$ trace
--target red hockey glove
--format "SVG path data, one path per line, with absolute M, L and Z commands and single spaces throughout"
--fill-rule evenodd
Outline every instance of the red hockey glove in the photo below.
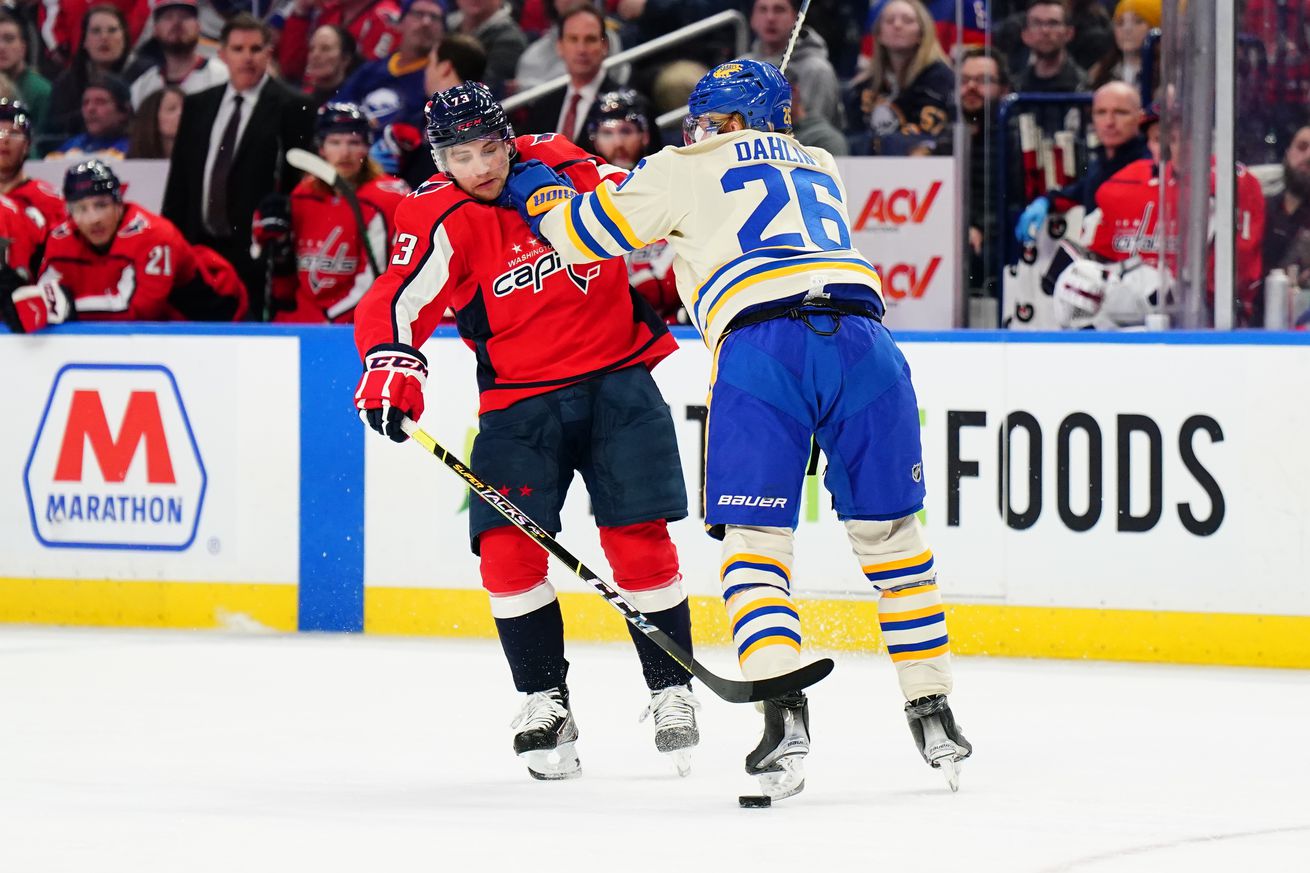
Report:
M 31 333 L 53 325 L 76 319 L 76 311 L 71 297 L 59 282 L 48 280 L 36 285 L 22 285 L 22 277 L 11 268 L 3 267 L 0 271 L 0 316 L 12 332 L 19 333 Z
M 371 428 L 397 442 L 404 442 L 408 437 L 400 427 L 403 416 L 418 422 L 424 408 L 423 390 L 427 374 L 427 362 L 421 352 L 411 346 L 397 343 L 375 345 L 365 356 L 364 371 L 355 395 L 355 401 L 361 420 Z

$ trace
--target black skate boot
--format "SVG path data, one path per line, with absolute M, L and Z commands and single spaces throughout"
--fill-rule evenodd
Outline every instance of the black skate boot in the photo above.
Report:
M 688 776 L 691 768 L 691 750 L 700 742 L 695 712 L 700 706 L 689 685 L 675 685 L 651 693 L 651 702 L 638 720 L 645 721 L 649 716 L 654 716 L 655 734 L 655 744 L 658 751 L 669 755 L 680 776 Z
M 562 684 L 555 688 L 528 694 L 522 709 L 510 727 L 519 729 L 513 739 L 514 752 L 526 761 L 530 776 L 540 780 L 554 780 L 571 778 L 580 775 L 580 763 L 574 745 L 578 737 L 578 731 L 569 706 L 569 693 L 566 685 Z
M 760 779 L 762 793 L 775 801 L 800 793 L 804 786 L 802 760 L 809 750 L 810 742 L 807 698 L 803 692 L 796 691 L 762 702 L 765 723 L 763 735 L 758 745 L 746 758 L 746 773 Z
M 959 764 L 971 755 L 972 747 L 956 723 L 945 695 L 937 694 L 906 702 L 905 711 L 909 725 L 921 754 L 927 763 L 943 772 L 952 791 L 958 791 Z

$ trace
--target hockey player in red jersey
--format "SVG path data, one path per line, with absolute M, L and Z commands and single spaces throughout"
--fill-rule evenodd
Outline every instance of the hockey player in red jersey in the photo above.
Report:
M 364 234 L 347 199 L 320 180 L 307 175 L 288 197 L 274 193 L 265 198 L 254 218 L 253 239 L 268 250 L 274 262 L 273 299 L 274 321 L 308 323 L 353 322 L 355 306 L 376 279 L 372 264 L 383 264 L 392 238 L 394 212 L 410 189 L 400 179 L 384 174 L 369 156 L 371 133 L 369 122 L 354 103 L 327 103 L 317 113 L 315 131 L 319 153 L 355 191 L 365 230 Z
M 594 152 L 610 164 L 626 170 L 632 170 L 640 160 L 656 149 L 651 149 L 651 115 L 645 100 L 635 90 L 623 89 L 600 95 L 588 120 L 587 131 Z M 671 323 L 676 323 L 682 306 L 677 290 L 673 267 L 674 253 L 665 240 L 657 240 L 624 256 L 628 266 L 630 284 L 652 307 L 660 317 Z
M 1179 216 L 1179 184 L 1172 160 L 1161 165 L 1159 111 L 1153 108 L 1144 115 L 1150 159 L 1132 162 L 1105 181 L 1096 193 L 1096 210 L 1088 219 L 1096 224 L 1088 250 L 1093 257 L 1079 257 L 1072 251 L 1057 255 L 1047 276 L 1055 276 L 1054 293 L 1057 316 L 1063 325 L 1076 328 L 1094 327 L 1105 328 L 1141 326 L 1149 309 L 1157 304 L 1160 288 L 1170 289 L 1178 270 L 1175 248 L 1178 231 L 1175 218 L 1161 232 L 1157 220 L 1161 205 L 1161 178 L 1165 179 L 1164 201 L 1172 216 Z M 1233 229 L 1235 235 L 1237 324 L 1254 325 L 1261 283 L 1264 204 L 1260 182 L 1239 163 L 1236 175 L 1237 217 Z M 1213 254 L 1211 250 L 1207 291 L 1211 308 L 1214 294 Z M 1212 167 L 1209 182 L 1211 198 L 1214 192 L 1214 172 Z M 1160 248 L 1168 250 L 1161 273 Z
M 24 167 L 30 151 L 33 123 L 31 113 L 21 101 L 9 98 L 0 98 L 0 193 L 17 203 L 41 230 L 42 238 L 67 217 L 64 202 L 57 191 L 45 182 L 32 179 L 25 174 Z
M 194 320 L 227 321 L 239 318 L 245 307 L 245 292 L 232 267 L 204 247 L 192 247 L 170 222 L 122 199 L 122 186 L 111 168 L 94 159 L 68 169 L 63 190 L 72 216 L 51 231 L 36 284 L 19 286 L 10 270 L 0 274 L 0 309 L 12 331 L 31 332 L 75 317 L 102 320 Z
M 686 517 L 686 495 L 672 418 L 648 370 L 677 347 L 664 324 L 630 289 L 621 260 L 566 268 L 552 248 L 534 236 L 504 195 L 512 161 L 535 159 L 554 167 L 581 190 L 593 190 L 602 178 L 624 176 L 555 134 L 515 137 L 503 109 L 484 84 L 473 82 L 434 94 L 427 106 L 427 134 L 439 172 L 407 197 L 396 212 L 396 236 L 387 270 L 356 309 L 355 334 L 365 370 L 355 397 L 362 420 L 395 441 L 405 441 L 401 420 L 421 418 L 427 361 L 419 350 L 448 306 L 455 309 L 459 334 L 477 355 L 481 414 L 470 466 L 483 480 L 497 485 L 543 528 L 558 533 L 565 493 L 576 469 L 586 482 L 603 548 L 625 598 L 688 651 L 692 645 L 688 604 L 666 522 Z M 562 620 L 543 550 L 480 499 L 470 505 L 470 537 L 515 687 L 526 696 L 512 744 L 535 778 L 567 778 L 580 772 L 574 745 L 578 732 L 570 709 Z M 698 737 L 688 673 L 630 627 L 651 697 L 646 713 L 654 718 L 657 750 L 672 754 L 684 774 Z

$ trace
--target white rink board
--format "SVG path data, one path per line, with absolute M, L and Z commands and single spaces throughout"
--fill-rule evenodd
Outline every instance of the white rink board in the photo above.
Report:
M 948 601 L 1018 605 L 1310 615 L 1310 411 L 1299 399 L 1310 393 L 1310 347 L 1189 344 L 910 342 L 903 345 L 913 368 L 921 406 L 928 496 L 925 519 Z M 443 465 L 411 448 L 373 439 L 366 443 L 366 586 L 478 588 L 477 559 L 468 551 L 463 486 Z M 462 342 L 438 338 L 423 348 L 432 366 L 423 426 L 464 460 L 477 418 L 473 358 Z M 1096 524 L 1082 533 L 1068 529 L 1058 510 L 1057 444 L 1062 420 L 1079 411 L 1094 419 L 1102 438 L 1102 511 Z M 1119 463 L 1117 423 L 1125 415 L 1146 416 L 1161 433 L 1160 519 L 1145 532 L 1117 531 Z M 1029 412 L 1041 430 L 1041 513 L 1029 528 L 1008 528 L 997 511 L 998 427 L 1006 414 Z M 803 519 L 798 532 L 796 590 L 806 596 L 869 597 L 836 518 L 822 495 L 818 522 Z M 698 500 L 701 426 L 686 411 L 704 403 L 709 354 L 699 342 L 689 340 L 654 372 L 674 415 L 690 497 Z M 692 518 L 671 526 L 691 594 L 718 594 L 719 545 L 703 534 L 695 506 Z M 1180 519 L 1180 503 L 1201 523 L 1213 516 L 1212 500 L 1179 451 L 1180 428 L 1194 415 L 1209 418 L 1223 431 L 1218 442 L 1202 429 L 1191 436 L 1192 466 L 1203 470 L 1222 494 L 1224 512 L 1217 529 L 1205 536 L 1189 532 Z M 578 477 L 564 511 L 563 544 L 598 572 L 608 574 Z M 951 413 L 985 414 L 986 426 L 960 428 L 958 456 L 978 463 L 977 475 L 959 480 L 959 525 L 948 525 L 948 421 Z M 1069 512 L 1081 516 L 1088 510 L 1088 438 L 1077 430 L 1069 439 Z M 1146 515 L 1150 477 L 1148 436 L 1130 437 L 1131 463 L 1126 465 L 1131 514 Z M 1013 510 L 1021 514 L 1028 508 L 1025 430 L 1013 435 Z M 587 590 L 556 566 L 551 576 L 561 590 Z
M 297 583 L 299 567 L 299 349 L 296 337 L 238 337 L 74 334 L 8 338 L 0 346 L 0 372 L 22 375 L 9 380 L 6 419 L 0 431 L 0 488 L 0 577 L 48 579 L 101 579 L 172 582 Z M 175 499 L 181 508 L 181 526 L 152 517 L 153 499 Z M 72 396 L 79 391 L 91 399 L 73 427 Z M 142 423 L 145 435 L 138 441 L 124 424 L 128 417 Z M 128 414 L 134 392 L 155 398 Z M 65 495 L 62 512 L 51 512 L 50 495 Z M 65 459 L 65 443 L 77 443 L 81 435 L 80 467 L 75 450 Z M 80 497 L 80 520 L 73 517 L 72 496 Z M 151 430 L 157 403 L 162 431 Z M 158 469 L 148 469 L 153 439 Z M 97 419 L 108 427 L 96 438 Z M 90 496 L 101 506 L 92 513 Z M 29 508 L 28 487 L 36 507 Z

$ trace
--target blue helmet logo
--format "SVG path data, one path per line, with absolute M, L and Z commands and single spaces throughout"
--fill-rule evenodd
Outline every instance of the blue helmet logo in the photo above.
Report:
M 749 128 L 769 132 L 791 132 L 791 87 L 780 71 L 773 65 L 759 61 L 742 59 L 719 65 L 706 74 L 697 84 L 688 101 L 689 119 L 702 117 L 708 114 L 740 114 Z

